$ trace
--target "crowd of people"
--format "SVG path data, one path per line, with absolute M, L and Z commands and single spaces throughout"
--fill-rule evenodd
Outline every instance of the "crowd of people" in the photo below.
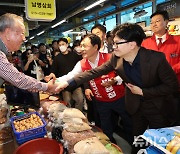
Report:
M 37 46 L 33 45 L 29 42 L 25 42 L 26 51 L 22 53 L 19 49 L 25 39 L 24 33 L 25 29 L 22 18 L 16 15 L 7 13 L 0 17 L 0 72 L 1 84 L 4 80 L 20 88 L 32 91 L 47 91 L 53 93 L 60 94 L 63 100 L 67 102 L 69 107 L 75 107 L 82 111 L 84 110 L 84 104 L 88 104 L 87 112 L 89 121 L 95 121 L 95 124 L 100 127 L 112 142 L 116 142 L 113 137 L 113 133 L 116 125 L 121 125 L 123 129 L 125 139 L 132 145 L 135 136 L 142 135 L 147 128 L 158 128 L 174 126 L 180 124 L 180 117 L 179 113 L 180 109 L 179 97 L 180 93 L 180 36 L 173 36 L 168 33 L 167 26 L 169 19 L 167 11 L 157 11 L 151 15 L 151 22 L 150 26 L 154 36 L 147 38 L 140 25 L 127 23 L 116 26 L 111 32 L 106 32 L 106 27 L 100 24 L 93 25 L 90 33 L 75 41 L 72 47 L 69 46 L 69 41 L 65 38 L 59 38 L 59 40 L 54 40 L 50 46 L 41 43 Z M 139 147 L 132 147 L 132 153 L 137 153 Z M 114 121 L 120 117 L 120 124 Z

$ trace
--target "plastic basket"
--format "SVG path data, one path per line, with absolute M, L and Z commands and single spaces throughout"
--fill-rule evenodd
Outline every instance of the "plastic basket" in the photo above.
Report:
M 31 112 L 33 113 L 30 113 L 18 116 L 13 117 L 9 120 L 11 120 L 11 125 L 13 129 L 14 134 L 18 143 L 20 144 L 32 139 L 41 137 L 45 137 L 43 136 L 47 133 L 46 128 L 46 123 L 44 119 L 38 114 L 40 113 L 35 112 Z M 25 130 L 26 131 L 17 132 L 14 125 L 14 121 L 29 118 L 27 117 L 31 117 L 29 116 L 33 114 L 37 114 L 35 115 L 39 116 L 43 123 L 43 125 L 39 127 L 31 129 Z
M 16 139 L 16 140 L 18 144 L 22 144 L 33 139 L 42 138 L 47 134 L 44 132 L 43 133 L 30 136 L 30 137 L 20 139 Z

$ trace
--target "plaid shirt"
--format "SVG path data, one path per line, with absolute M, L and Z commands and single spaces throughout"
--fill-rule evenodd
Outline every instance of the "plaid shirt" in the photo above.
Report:
M 1 78 L 15 86 L 22 89 L 31 90 L 46 91 L 48 87 L 47 83 L 40 82 L 33 78 L 28 76 L 23 73 L 19 72 L 13 65 L 13 64 L 9 62 L 6 56 L 7 54 L 8 56 L 8 51 L 6 47 L 0 38 L 0 78 Z

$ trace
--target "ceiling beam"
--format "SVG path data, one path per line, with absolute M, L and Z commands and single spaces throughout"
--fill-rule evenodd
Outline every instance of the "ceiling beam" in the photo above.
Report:
M 17 3 L 8 3 L 0 2 L 0 5 L 3 6 L 17 7 L 25 7 L 25 4 Z

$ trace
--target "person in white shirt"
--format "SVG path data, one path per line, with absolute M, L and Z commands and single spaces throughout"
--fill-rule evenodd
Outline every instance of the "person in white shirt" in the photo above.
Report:
M 112 118 L 113 113 L 116 112 L 121 118 L 123 125 L 123 129 L 125 132 L 126 139 L 131 143 L 133 141 L 132 132 L 132 124 L 130 116 L 127 113 L 125 109 L 124 98 L 124 85 L 122 84 L 122 80 L 119 76 L 115 78 L 117 78 L 121 79 L 117 83 L 108 87 L 104 87 L 103 84 L 105 82 L 116 76 L 116 75 L 113 70 L 107 74 L 89 81 L 90 89 L 87 90 L 90 92 L 85 93 L 86 96 L 88 100 L 91 100 L 93 96 L 94 100 L 93 103 L 96 108 L 98 115 L 99 113 L 101 127 L 103 131 L 110 139 L 113 143 L 115 141 L 112 135 L 113 133 L 113 123 L 114 125 Z M 97 35 L 93 34 L 88 34 L 82 40 L 80 45 L 83 59 L 76 64 L 73 70 L 66 75 L 65 75 L 61 77 L 57 78 L 57 83 L 62 83 L 71 79 L 77 75 L 77 74 L 90 70 L 99 66 L 106 62 L 110 59 L 111 55 L 111 54 L 99 52 L 100 47 L 101 43 L 100 39 Z M 54 78 L 56 77 L 54 76 L 50 76 Z

